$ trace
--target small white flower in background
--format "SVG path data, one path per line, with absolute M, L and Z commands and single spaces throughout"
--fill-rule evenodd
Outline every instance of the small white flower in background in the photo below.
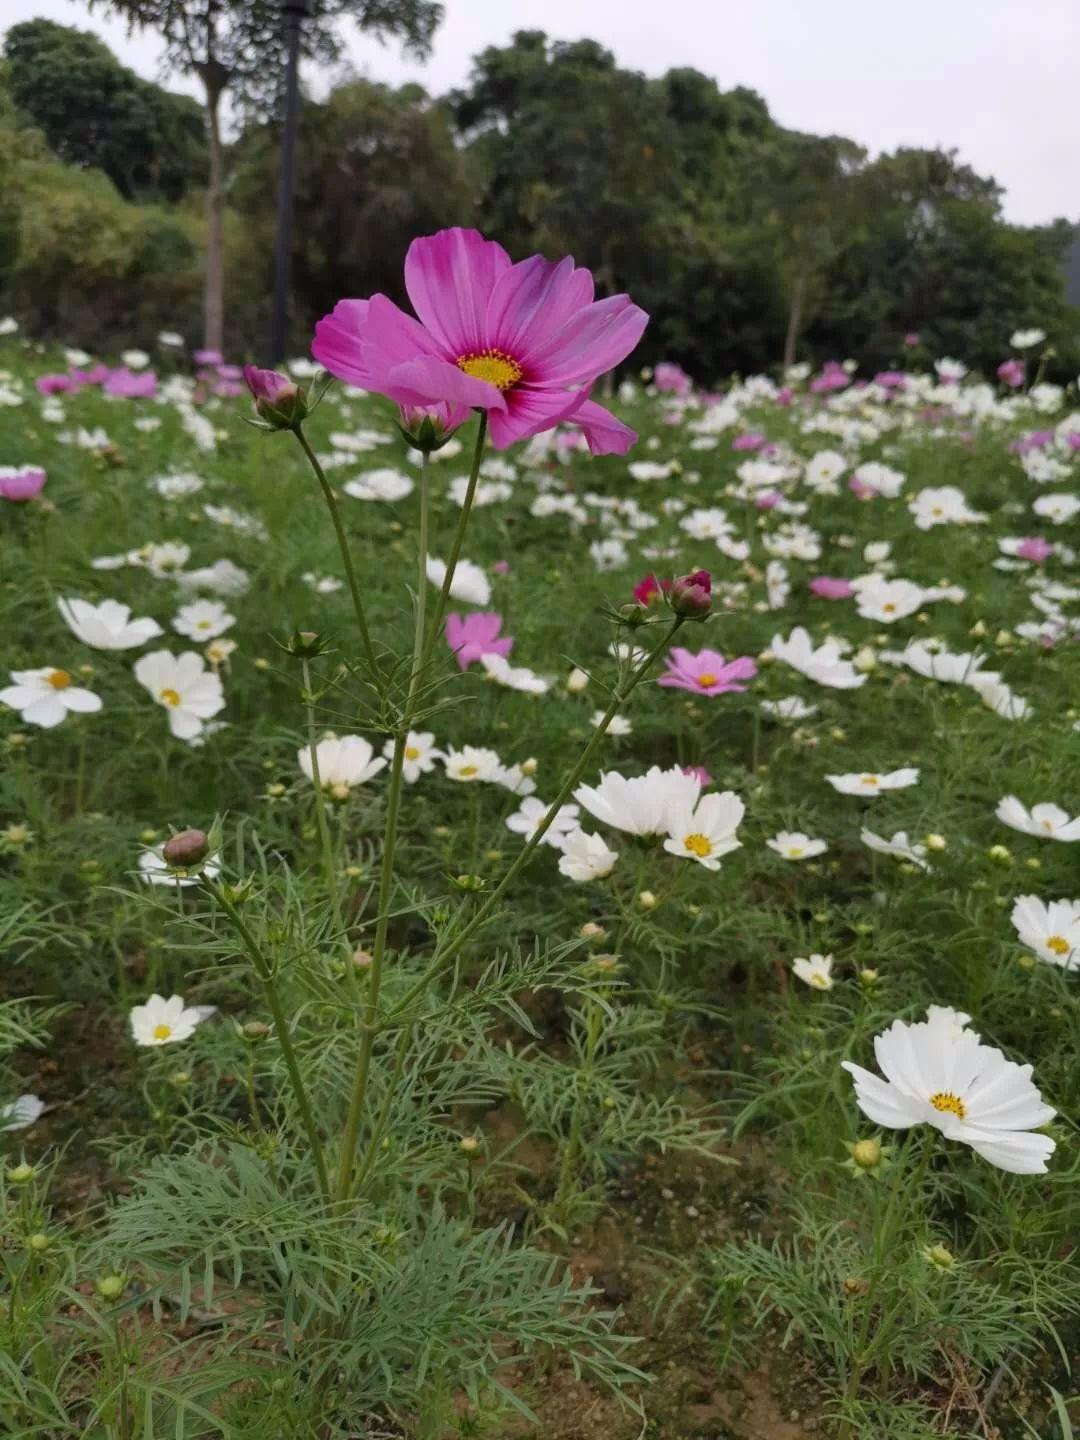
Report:
M 765 578 L 768 608 L 772 610 L 783 608 L 790 594 L 791 587 L 788 569 L 780 560 L 770 560 L 766 567 Z
M 606 877 L 611 872 L 618 860 L 618 853 L 608 847 L 599 834 L 590 834 L 579 828 L 564 836 L 558 867 L 560 873 L 575 882 L 581 883 Z
M 443 753 L 435 747 L 435 735 L 431 732 L 419 732 L 409 731 L 406 737 L 403 755 L 403 778 L 407 784 L 417 783 L 421 775 L 432 771 L 437 760 L 444 759 Z M 388 760 L 392 759 L 395 747 L 393 739 L 387 739 L 383 749 L 383 755 Z
M 625 716 L 615 715 L 608 722 L 605 728 L 605 734 L 615 737 L 623 737 L 632 733 L 632 722 Z M 590 716 L 590 723 L 594 728 L 599 727 L 604 718 L 605 712 L 598 709 Z
M 133 371 L 145 368 L 150 363 L 150 356 L 144 351 L 137 349 L 129 349 L 121 352 L 121 360 L 124 366 Z
M 206 591 L 222 596 L 235 596 L 243 594 L 249 586 L 248 573 L 227 558 L 216 561 L 213 565 L 188 571 L 175 577 L 177 584 L 186 591 Z
M 205 482 L 198 475 L 191 473 L 177 473 L 157 476 L 149 482 L 151 488 L 163 498 L 171 500 L 182 498 L 198 492 L 203 488 Z
M 488 605 L 491 597 L 490 584 L 483 570 L 477 565 L 467 560 L 459 559 L 449 593 L 450 597 L 461 602 L 482 606 Z M 445 580 L 447 569 L 445 561 L 428 555 L 426 563 L 426 572 L 429 583 L 440 588 Z
M 1032 511 L 1041 517 L 1050 519 L 1054 524 L 1062 524 L 1073 518 L 1080 510 L 1080 498 L 1070 494 L 1047 494 L 1037 497 L 1032 504 Z
M 224 709 L 225 699 L 222 684 L 218 675 L 208 668 L 202 655 L 189 650 L 178 656 L 162 649 L 141 656 L 134 666 L 135 678 L 167 712 L 169 728 L 175 738 L 190 741 L 201 735 L 205 722 Z
M 474 508 L 483 508 L 510 499 L 513 493 L 512 486 L 502 479 L 490 479 L 486 481 L 480 481 L 476 487 L 472 503 Z M 454 479 L 448 487 L 448 497 L 460 507 L 464 505 L 468 489 L 468 476 L 461 476 Z
M 1046 332 L 1038 328 L 1016 329 L 1010 337 L 1009 344 L 1012 349 L 1028 349 L 1038 345 L 1046 339 Z
M 408 496 L 414 488 L 414 482 L 410 477 L 391 468 L 383 468 L 366 472 L 346 482 L 342 487 L 344 493 L 353 498 L 365 501 L 395 502 Z
M 13 316 L 7 316 L 0 320 L 0 335 L 9 335 L 17 332 L 19 327 L 18 322 Z
M 818 495 L 839 495 L 839 482 L 849 466 L 843 455 L 836 451 L 826 450 L 815 453 L 805 467 L 804 480 L 806 485 Z
M 832 975 L 833 956 L 813 953 L 808 957 L 797 957 L 792 960 L 792 969 L 796 977 L 814 989 L 827 990 L 833 988 L 835 982 Z
M 745 804 L 734 792 L 726 791 L 704 795 L 694 807 L 671 813 L 668 822 L 668 836 L 663 847 L 668 853 L 693 860 L 712 871 L 719 870 L 721 857 L 741 847 L 735 831 L 745 815 Z
M 158 344 L 164 348 L 171 349 L 180 349 L 184 347 L 184 340 L 182 336 L 176 332 L 165 330 L 158 334 Z
M 930 867 L 925 858 L 927 851 L 926 845 L 910 842 L 906 831 L 896 831 L 889 840 L 864 827 L 860 832 L 860 839 L 870 850 L 909 862 L 928 872 Z
M 217 667 L 226 663 L 238 647 L 236 642 L 227 638 L 218 638 L 209 642 L 206 646 L 203 653 L 211 666 Z
M 969 682 L 979 695 L 984 705 L 1002 718 L 1014 721 L 1020 721 L 1028 719 L 1031 713 L 1031 706 L 1023 697 L 1016 695 L 1006 683 L 1002 682 L 998 676 L 987 673 L 987 675 L 977 675 Z
M 678 766 L 665 770 L 654 765 L 644 776 L 627 778 L 615 771 L 603 772 L 596 787 L 581 785 L 574 791 L 574 798 L 596 819 L 626 833 L 644 836 L 668 833 L 671 817 L 695 810 L 702 787 L 698 777 L 686 774 Z
M 77 348 L 69 348 L 64 350 L 64 357 L 65 361 L 69 366 L 79 368 L 87 366 L 91 363 L 92 357 L 89 353 L 84 350 Z
M 204 514 L 215 523 L 249 537 L 265 542 L 269 537 L 266 528 L 258 518 L 236 510 L 231 507 L 204 503 L 202 507 Z
M 375 757 L 373 747 L 365 738 L 357 736 L 338 737 L 328 736 L 317 743 L 316 752 L 321 788 L 330 792 L 334 799 L 346 799 L 352 788 L 364 784 L 387 766 L 387 758 Z M 309 781 L 314 782 L 311 753 L 307 746 L 298 749 L 297 758 L 301 770 Z
M 522 799 L 518 811 L 508 817 L 505 822 L 507 828 L 527 840 L 532 837 L 550 807 L 534 795 Z M 540 842 L 561 850 L 568 835 L 579 829 L 579 807 L 574 804 L 564 804 L 557 812 L 550 826 Z
M 878 795 L 886 791 L 907 788 L 918 783 L 920 771 L 916 768 L 907 767 L 891 772 L 882 773 L 870 772 L 856 772 L 837 775 L 827 774 L 825 778 L 839 793 L 871 797 Z
M 1070 817 L 1066 811 L 1052 803 L 1039 803 L 1027 810 L 1016 796 L 1008 795 L 1000 801 L 995 812 L 996 818 L 1017 831 L 1042 838 L 1066 842 L 1080 841 L 1080 817 Z
M 134 419 L 133 424 L 135 429 L 143 433 L 151 433 L 160 428 L 162 422 L 160 418 L 151 416 L 141 416 Z
M 786 860 L 799 861 L 811 859 L 827 851 L 829 846 L 825 840 L 818 838 L 813 838 L 802 832 L 787 832 L 781 831 L 766 841 L 767 846 Z
M 344 588 L 344 582 L 334 576 L 323 576 L 310 571 L 304 573 L 301 578 L 315 593 L 322 594 L 336 593 Z
M 963 363 L 950 357 L 944 357 L 934 362 L 934 368 L 939 378 L 944 381 L 958 382 L 968 374 L 968 367 Z
M 505 767 L 500 762 L 489 776 L 483 777 L 514 795 L 523 796 L 533 794 L 536 789 L 536 783 L 531 777 L 532 772 L 519 762 Z
M 629 554 L 623 542 L 615 537 L 591 542 L 589 548 L 589 554 L 597 570 L 603 572 L 621 568 L 629 563 Z
M 986 663 L 986 658 L 973 653 L 955 653 L 943 648 L 934 648 L 923 642 L 909 642 L 904 651 L 882 656 L 893 662 L 903 664 L 925 678 L 931 678 L 943 683 L 964 683 L 974 685 L 980 682 L 990 683 L 997 680 L 997 676 L 988 672 L 980 676 L 980 667 Z
M 1032 1079 L 1032 1066 L 1010 1062 L 999 1049 L 983 1044 L 976 1033 L 936 1019 L 911 1024 L 898 1020 L 874 1039 L 875 1056 L 885 1079 L 847 1060 L 841 1064 L 853 1077 L 858 1106 L 871 1121 L 889 1129 L 906 1129 L 919 1124 L 930 1124 L 947 1138 L 967 1145 L 988 1163 L 1014 1174 L 1043 1174 L 1056 1144 L 1051 1137 L 1033 1132 L 1053 1119 L 1056 1112 L 1044 1102 Z
M 168 541 L 147 545 L 132 553 L 128 562 L 143 566 L 156 578 L 173 578 L 182 571 L 190 556 L 190 547 L 182 542 Z
M 95 649 L 106 650 L 122 650 L 135 648 L 163 634 L 162 628 L 150 617 L 131 619 L 131 607 L 114 600 L 105 600 L 96 604 L 77 598 L 57 600 L 57 607 L 62 618 L 78 639 Z
M 511 665 L 505 657 L 489 653 L 480 655 L 480 661 L 488 679 L 504 687 L 531 694 L 545 694 L 551 687 L 553 680 L 537 674 L 527 667 Z
M 574 667 L 570 672 L 565 682 L 567 691 L 572 694 L 578 694 L 585 690 L 589 683 L 589 677 L 586 671 L 578 667 Z
M 154 885 L 186 888 L 199 884 L 199 877 L 182 873 L 172 867 L 164 860 L 162 852 L 164 842 L 158 846 L 141 851 L 138 860 L 140 878 L 146 883 Z M 212 880 L 220 873 L 220 863 L 214 856 L 209 856 L 199 863 L 199 870 Z
M 819 707 L 809 704 L 797 696 L 788 696 L 775 701 L 763 700 L 760 704 L 760 708 L 766 713 L 781 719 L 792 720 L 800 720 L 808 718 L 818 713 Z
M 465 745 L 459 750 L 450 749 L 443 758 L 445 773 L 449 779 L 465 783 L 489 781 L 494 781 L 497 773 L 502 769 L 500 758 L 496 752 L 488 748 Z
M 1052 414 L 1061 408 L 1064 398 L 1064 388 L 1059 385 L 1044 382 L 1033 387 L 1029 393 L 1029 398 L 1037 412 L 1044 414 Z
M 916 528 L 925 531 L 941 525 L 958 524 L 976 524 L 986 522 L 987 515 L 969 508 L 964 492 L 953 486 L 923 488 L 909 501 L 908 508 L 913 517 Z
M 40 1118 L 45 1109 L 44 1102 L 38 1097 L 32 1094 L 23 1094 L 12 1101 L 0 1106 L 0 1133 L 29 1128 Z
M 74 685 L 71 673 L 51 666 L 37 669 L 10 671 L 13 685 L 0 690 L 0 704 L 19 711 L 23 722 L 42 728 L 53 728 L 61 723 L 69 713 L 98 713 L 103 707 L 99 696 L 88 690 Z
M 156 993 L 150 996 L 144 1004 L 133 1007 L 129 1017 L 132 1034 L 135 1044 L 141 1047 L 156 1047 L 189 1039 L 199 1024 L 214 1013 L 214 1007 L 199 1006 L 187 1007 L 182 996 L 174 995 L 167 999 Z
M 854 472 L 854 479 L 861 484 L 871 487 L 881 496 L 896 499 L 906 481 L 906 475 L 880 462 L 872 461 L 860 465 Z
M 776 658 L 815 682 L 830 688 L 845 689 L 857 688 L 865 684 L 867 676 L 856 674 L 850 661 L 843 658 L 840 648 L 835 640 L 828 640 L 815 648 L 806 629 L 800 626 L 794 628 L 786 639 L 777 633 L 772 638 L 770 648 Z
M 221 601 L 197 600 L 182 606 L 172 621 L 174 631 L 194 640 L 208 640 L 222 635 L 236 623 L 236 617 L 229 612 Z
M 1045 902 L 1033 895 L 1019 896 L 1014 904 L 1010 918 L 1020 941 L 1031 948 L 1041 960 L 1071 971 L 1080 968 L 1080 900 L 1057 900 Z
M 890 624 L 907 617 L 916 612 L 926 600 L 928 594 L 922 587 L 903 579 L 886 580 L 876 573 L 852 581 L 856 596 L 857 611 L 861 617 L 881 623 Z
M 863 559 L 868 564 L 876 566 L 883 566 L 889 559 L 891 555 L 891 543 L 887 541 L 876 541 L 865 544 L 863 551 Z

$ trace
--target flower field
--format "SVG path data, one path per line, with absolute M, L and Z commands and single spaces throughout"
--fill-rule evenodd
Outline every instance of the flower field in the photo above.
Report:
M 931 355 L 875 377 L 838 363 L 701 391 L 673 364 L 639 376 L 631 355 L 645 320 L 626 297 L 597 302 L 570 262 L 514 266 L 458 230 L 414 245 L 404 271 L 420 325 L 382 297 L 339 305 L 286 377 L 190 356 L 167 335 L 155 356 L 43 352 L 8 325 L 0 342 L 0 935 L 5 959 L 0 997 L 0 1432 L 23 1437 L 487 1437 L 913 1440 L 935 1435 L 1069 1440 L 1076 1425 L 1080 906 L 1080 398 L 1042 379 L 1039 335 L 1015 333 L 998 381 Z M 610 402 L 592 383 L 620 365 Z

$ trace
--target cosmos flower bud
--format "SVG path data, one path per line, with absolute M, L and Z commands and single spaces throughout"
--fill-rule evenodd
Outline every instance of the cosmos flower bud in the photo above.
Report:
M 876 1138 L 857 1141 L 851 1147 L 851 1155 L 857 1166 L 866 1170 L 873 1169 L 880 1163 L 882 1155 L 882 1146 Z
M 270 1027 L 263 1022 L 255 1020 L 247 1022 L 242 1026 L 242 1034 L 245 1039 L 252 1042 L 257 1042 L 267 1037 L 270 1033 Z
M 712 606 L 711 593 L 711 574 L 706 570 L 698 570 L 674 579 L 668 597 L 671 608 L 675 614 L 685 619 L 703 620 L 709 615 Z
M 459 1149 L 468 1156 L 476 1153 L 480 1150 L 480 1140 L 474 1136 L 463 1136 L 459 1142 Z
M 244 379 L 253 398 L 257 414 L 271 429 L 295 429 L 308 414 L 308 399 L 306 391 L 281 373 L 245 364 L 243 368 Z
M 99 1278 L 96 1283 L 96 1288 L 101 1298 L 107 1301 L 114 1301 L 120 1298 L 125 1288 L 126 1282 L 122 1276 L 115 1274 L 110 1274 Z
M 618 607 L 617 615 L 618 623 L 633 629 L 645 624 L 649 617 L 645 606 L 637 602 L 628 602 Z
M 36 1253 L 42 1253 L 48 1249 L 51 1242 L 49 1236 L 43 1232 L 36 1232 L 27 1237 L 27 1244 L 29 1249 Z
M 6 1173 L 8 1181 L 16 1185 L 26 1185 L 35 1177 L 36 1169 L 25 1161 L 8 1169 Z
M 939 1243 L 931 1247 L 927 1247 L 923 1252 L 926 1259 L 937 1268 L 946 1271 L 950 1270 L 954 1267 L 956 1262 L 955 1257 L 945 1245 Z
M 469 418 L 469 408 L 444 402 L 440 404 L 427 406 L 400 406 L 399 430 L 408 445 L 421 452 L 429 455 L 442 448 L 450 439 L 457 428 Z
M 162 847 L 162 856 L 168 865 L 175 868 L 187 868 L 196 865 L 206 857 L 209 849 L 209 842 L 206 833 L 196 828 L 187 828 L 170 837 Z
M 582 692 L 588 685 L 589 681 L 588 674 L 579 667 L 575 667 L 570 673 L 566 681 L 566 688 L 569 693 L 574 694 Z

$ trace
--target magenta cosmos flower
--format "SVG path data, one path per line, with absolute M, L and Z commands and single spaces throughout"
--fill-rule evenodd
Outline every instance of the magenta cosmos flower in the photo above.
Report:
M 46 482 L 46 472 L 39 467 L 27 465 L 20 467 L 0 467 L 0 497 L 14 502 L 24 502 L 34 498 L 40 493 Z
M 384 295 L 342 300 L 317 325 L 311 353 L 331 373 L 349 383 L 384 394 L 403 408 L 446 405 L 486 411 L 493 446 L 498 450 L 566 422 L 581 427 L 593 454 L 626 453 L 637 435 L 588 397 L 592 384 L 634 350 L 649 317 L 623 294 L 595 302 L 593 276 L 568 258 L 553 263 L 538 255 L 514 264 L 502 246 L 469 229 L 452 228 L 412 241 L 405 259 L 405 285 L 418 320 L 405 313 Z
M 726 662 L 720 653 L 705 648 L 696 655 L 681 647 L 673 647 L 666 659 L 668 670 L 656 680 L 659 686 L 682 689 L 709 696 L 732 692 L 743 692 L 747 687 L 736 682 L 751 679 L 757 674 L 756 662 L 746 655 Z
M 466 669 L 486 654 L 494 654 L 505 658 L 510 652 L 514 643 L 513 638 L 500 636 L 502 617 L 498 612 L 478 612 L 463 616 L 453 613 L 447 615 L 445 631 L 447 642 L 460 668 Z
M 825 576 L 819 576 L 811 580 L 809 586 L 811 593 L 820 598 L 832 600 L 848 599 L 854 594 L 854 590 L 850 582 L 841 578 Z

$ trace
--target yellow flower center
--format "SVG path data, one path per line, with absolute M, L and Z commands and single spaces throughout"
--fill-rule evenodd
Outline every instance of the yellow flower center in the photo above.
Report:
M 787 857 L 795 859 L 800 858 L 804 853 L 804 847 L 792 846 L 786 850 Z
M 475 765 L 466 765 L 459 768 L 459 775 L 463 778 L 471 778 L 477 774 L 479 767 Z
M 883 613 L 888 614 L 895 613 L 897 606 L 891 602 L 887 602 L 882 606 Z
M 930 1097 L 930 1104 L 938 1111 L 944 1113 L 951 1113 L 960 1119 L 964 1119 L 966 1115 L 966 1107 L 961 1098 L 951 1092 L 937 1092 Z
M 942 507 L 933 507 L 931 511 L 932 516 L 936 517 L 940 517 L 945 513 Z
M 1046 941 L 1046 947 L 1054 953 L 1058 955 L 1067 955 L 1072 948 L 1067 940 L 1063 937 L 1059 935 L 1052 935 Z
M 168 1039 L 173 1033 L 172 1029 L 169 1025 L 162 1023 L 155 1026 L 152 1033 L 154 1039 L 161 1041 Z
M 205 619 L 197 622 L 196 628 L 200 630 L 208 630 L 212 628 L 212 621 Z
M 717 676 L 711 672 L 707 672 L 698 676 L 698 683 L 701 687 L 706 688 L 713 686 L 717 681 Z
M 60 669 L 55 669 L 50 672 L 46 678 L 49 685 L 56 690 L 62 690 L 68 688 L 72 682 L 72 678 L 68 671 Z
M 174 708 L 179 706 L 181 702 L 181 698 L 178 692 L 174 688 L 167 687 L 159 691 L 159 698 L 162 703 Z
M 823 972 L 819 971 L 815 971 L 808 977 L 810 985 L 817 988 L 825 989 L 829 987 L 829 977 Z
M 705 835 L 696 832 L 684 837 L 683 843 L 685 849 L 700 858 L 706 858 L 711 855 L 713 847 L 711 842 Z
M 404 755 L 407 760 L 414 761 L 420 757 L 421 753 L 420 749 L 414 746 L 405 746 Z
M 880 783 L 880 777 L 874 774 L 865 774 L 860 777 L 860 782 L 864 785 L 872 787 L 877 787 Z
M 463 372 L 477 379 L 493 385 L 501 391 L 507 390 L 521 379 L 523 373 L 520 365 L 511 357 L 499 349 L 489 349 L 484 351 L 459 357 L 456 363 Z

